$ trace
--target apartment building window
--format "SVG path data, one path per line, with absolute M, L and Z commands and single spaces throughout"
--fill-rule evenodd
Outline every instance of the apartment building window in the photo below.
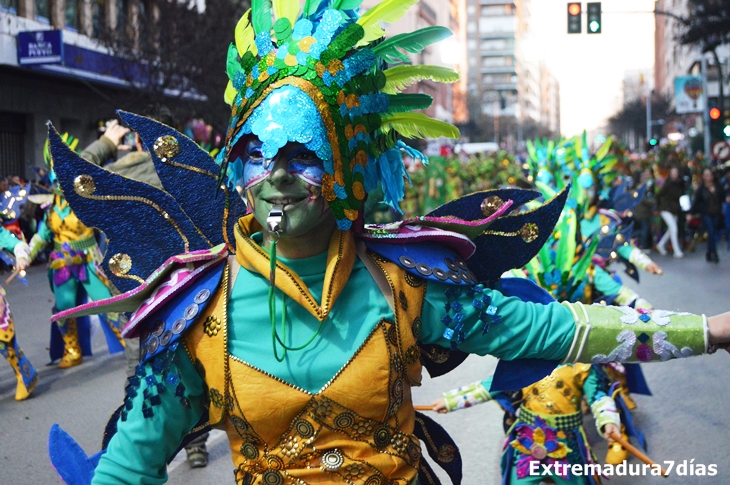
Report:
M 510 50 L 514 48 L 514 39 L 487 39 L 481 41 L 481 50 L 493 50 L 491 51 L 500 50 Z
M 74 31 L 78 31 L 79 23 L 79 9 L 78 0 L 65 0 L 65 24 L 67 29 Z
M 508 58 L 502 57 L 482 57 L 482 66 L 487 68 L 492 67 L 503 67 L 507 66 L 511 64 L 511 62 L 508 63 Z
M 50 4 L 49 0 L 34 0 L 34 10 L 35 20 L 46 24 L 50 23 Z
M 503 6 L 499 5 L 489 5 L 485 6 L 481 6 L 481 16 L 501 16 L 505 15 L 505 10 Z
M 17 14 L 17 0 L 0 0 L 0 11 L 3 11 L 8 12 L 12 14 Z

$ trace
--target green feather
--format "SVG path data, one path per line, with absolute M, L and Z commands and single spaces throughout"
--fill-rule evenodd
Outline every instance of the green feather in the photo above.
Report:
M 353 10 L 359 7 L 363 0 L 335 0 L 330 8 L 334 9 L 343 10 Z
M 382 91 L 390 94 L 394 94 L 399 91 L 422 80 L 428 79 L 435 82 L 450 83 L 458 81 L 459 77 L 459 73 L 451 68 L 425 65 L 409 66 L 395 66 L 385 71 L 386 83 Z
M 409 8 L 419 1 L 417 0 L 383 0 L 377 5 L 373 7 L 363 14 L 357 22 L 365 29 L 365 36 L 357 45 L 364 45 L 385 35 L 384 30 L 380 27 L 380 22 L 393 23 L 403 17 Z
M 438 138 L 442 136 L 455 139 L 459 138 L 459 130 L 452 124 L 431 118 L 421 113 L 399 113 L 381 117 L 382 129 L 387 132 L 393 129 L 403 136 L 409 138 Z
M 556 260 L 556 264 L 561 274 L 569 272 L 572 266 L 576 247 L 576 236 L 577 224 L 575 212 L 571 210 L 563 212 L 561 221 L 558 226 L 560 233 L 560 238 L 557 251 Z
M 251 50 L 255 54 L 257 51 L 254 41 L 254 31 L 251 24 L 251 9 L 248 9 L 243 15 L 237 24 L 235 30 L 235 41 L 238 52 L 241 57 L 248 51 Z
M 251 4 L 252 6 L 252 23 L 256 34 L 271 31 L 273 25 L 271 13 L 271 0 L 252 0 Z
M 453 34 L 448 28 L 440 26 L 431 26 L 409 33 L 400 34 L 392 37 L 382 42 L 372 49 L 375 54 L 391 63 L 408 62 L 409 58 L 406 54 L 402 53 L 399 48 L 413 54 L 418 54 L 426 47 L 431 44 L 438 42 L 449 37 Z
M 588 268 L 592 261 L 593 256 L 595 253 L 599 242 L 599 238 L 593 238 L 590 243 L 581 259 L 575 265 L 572 270 L 574 280 L 578 283 L 582 280 Z
M 291 26 L 293 27 L 299 15 L 299 0 L 273 0 L 273 8 L 275 16 L 278 19 L 284 18 L 289 20 Z
M 302 9 L 302 17 L 308 18 L 316 12 L 320 4 L 324 1 L 329 1 L 327 0 L 306 0 Z
M 226 71 L 229 79 L 233 80 L 237 73 L 243 71 L 243 70 L 238 60 L 238 52 L 236 46 L 230 43 L 227 55 L 227 66 Z
M 433 99 L 431 96 L 424 94 L 399 94 L 395 95 L 388 95 L 389 103 L 388 112 L 392 113 L 396 113 L 420 110 L 426 109 L 431 106 Z
M 596 154 L 596 158 L 599 162 L 600 161 L 607 155 L 611 147 L 613 141 L 613 137 L 609 137 L 605 143 L 600 147 Z

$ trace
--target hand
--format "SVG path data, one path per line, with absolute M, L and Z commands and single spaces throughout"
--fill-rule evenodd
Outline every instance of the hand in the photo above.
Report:
M 646 271 L 647 271 L 652 274 L 659 275 L 663 275 L 663 271 L 661 267 L 657 264 L 654 261 L 646 266 Z
M 433 402 L 432 405 L 433 411 L 444 414 L 449 412 L 447 408 L 446 409 L 446 404 L 443 398 L 440 398 Z
M 621 434 L 620 429 L 617 425 L 609 423 L 610 424 L 606 424 L 603 428 L 603 433 L 604 437 L 609 443 L 613 443 L 615 441 L 610 437 L 612 433 L 614 433 L 620 436 Z
M 694 217 L 690 214 L 686 214 L 686 220 L 689 224 L 693 218 Z
M 730 353 L 730 311 L 722 314 L 710 317 L 708 319 L 709 340 L 710 344 L 724 349 Z
M 16 260 L 16 267 L 18 271 L 23 271 L 28 267 L 29 263 L 30 262 L 26 259 L 24 258 L 20 258 Z
M 118 124 L 117 120 L 112 120 L 107 127 L 104 136 L 113 142 L 115 146 L 119 147 L 120 143 L 125 135 L 130 132 L 130 129 L 122 126 Z

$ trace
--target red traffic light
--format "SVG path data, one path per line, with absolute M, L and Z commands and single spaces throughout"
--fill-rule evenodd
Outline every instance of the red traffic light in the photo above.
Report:
M 580 15 L 581 13 L 581 4 L 579 3 L 570 3 L 568 7 L 568 11 L 570 15 L 575 16 Z
M 713 120 L 717 120 L 720 118 L 721 114 L 721 113 L 720 109 L 716 108 L 711 108 L 709 114 L 710 118 Z

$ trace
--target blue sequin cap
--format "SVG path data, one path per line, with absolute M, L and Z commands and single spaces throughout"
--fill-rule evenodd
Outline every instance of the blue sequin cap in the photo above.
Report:
M 403 197 L 405 172 L 401 151 L 425 159 L 420 153 L 406 147 L 397 137 L 458 137 L 458 130 L 452 125 L 415 112 L 429 107 L 433 99 L 428 95 L 399 93 L 405 88 L 423 79 L 439 82 L 453 82 L 459 79 L 457 71 L 439 66 L 399 65 L 386 69 L 387 65 L 410 62 L 407 53 L 418 53 L 426 46 L 452 35 L 445 27 L 431 27 L 385 39 L 380 22 L 396 22 L 418 0 L 385 0 L 360 16 L 358 12 L 361 0 L 308 0 L 301 9 L 298 0 L 274 1 L 272 14 L 270 1 L 255 0 L 236 26 L 234 43 L 229 47 L 227 69 L 229 81 L 224 100 L 233 107 L 226 143 L 218 158 L 226 174 L 228 164 L 241 164 L 234 148 L 244 134 L 253 134 L 261 139 L 266 157 L 273 157 L 286 142 L 302 142 L 324 161 L 323 193 L 342 230 L 349 229 L 358 218 L 365 196 L 378 185 L 382 186 L 386 202 L 396 208 Z M 241 168 L 233 166 L 231 172 L 242 173 Z

